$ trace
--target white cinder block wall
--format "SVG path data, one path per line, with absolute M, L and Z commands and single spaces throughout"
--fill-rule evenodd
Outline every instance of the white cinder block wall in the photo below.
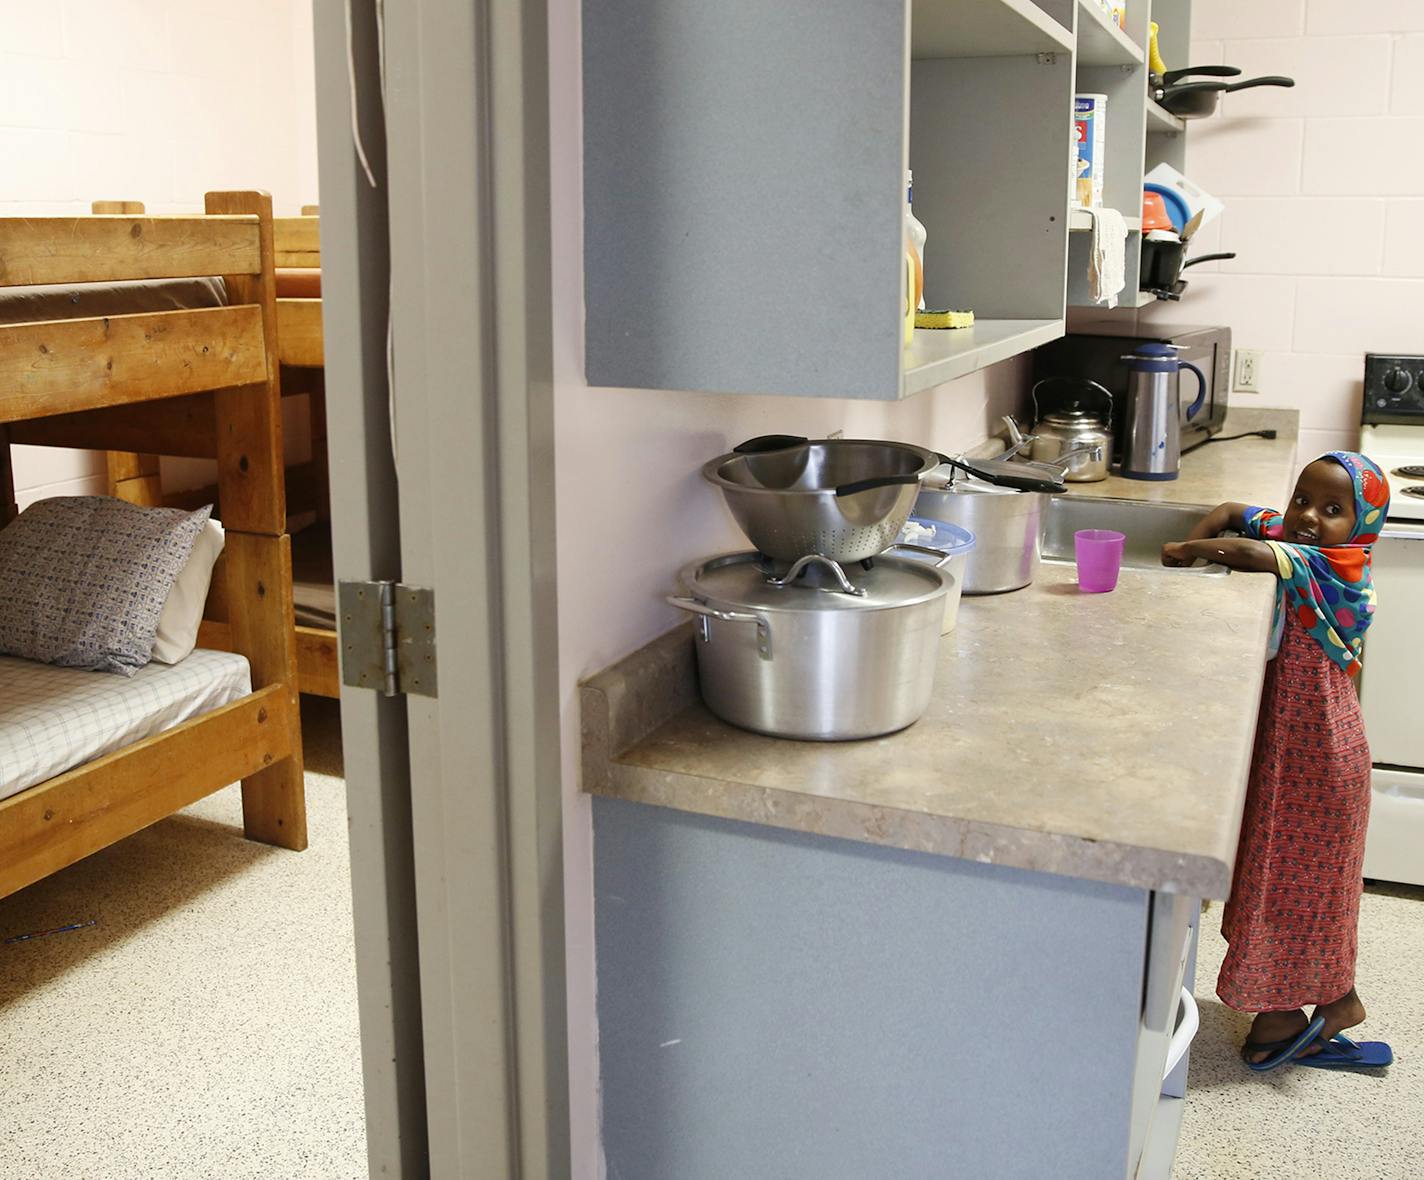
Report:
M 1218 224 L 1200 236 L 1194 251 L 1235 250 L 1237 260 L 1192 269 L 1188 297 L 1167 319 L 1232 325 L 1235 345 L 1266 351 L 1261 394 L 1232 393 L 1233 404 L 1296 407 L 1302 411 L 1302 452 L 1356 445 L 1365 351 L 1424 353 L 1424 0 L 1372 0 L 1364 5 L 1327 0 L 1194 0 L 1191 63 L 1169 62 L 1172 67 L 1223 62 L 1241 67 L 1247 76 L 1282 74 L 1296 78 L 1294 90 L 1263 89 L 1224 96 L 1217 116 L 1190 124 L 1187 173 L 1228 205 Z
M 208 0 L 0 0 L 0 216 L 86 213 L 93 199 L 141 200 L 153 214 L 199 211 L 207 190 L 256 187 L 272 192 L 277 212 L 296 214 L 302 204 L 317 202 L 314 81 L 311 59 L 311 16 L 309 0 L 245 0 L 239 5 Z M 102 491 L 102 463 L 91 453 L 17 446 L 15 453 L 16 492 L 22 506 L 45 496 Z

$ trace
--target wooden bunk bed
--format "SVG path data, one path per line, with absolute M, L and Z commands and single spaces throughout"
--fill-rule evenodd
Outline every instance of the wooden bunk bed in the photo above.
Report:
M 326 697 L 339 697 L 340 682 L 331 545 L 325 399 L 324 352 L 321 315 L 319 225 L 316 206 L 305 206 L 302 216 L 273 218 L 273 251 L 269 264 L 275 290 L 276 342 L 282 397 L 307 396 L 310 409 L 311 460 L 285 469 L 286 492 L 289 516 L 314 518 L 314 522 L 293 533 L 295 626 L 300 691 Z M 192 507 L 217 499 L 222 513 L 220 488 L 166 493 L 162 486 L 158 454 L 112 451 L 107 457 L 110 494 L 138 504 Z M 95 214 L 142 214 L 141 203 L 100 200 L 92 205 Z
M 277 362 L 271 202 L 264 193 L 209 193 L 204 216 L 173 217 L 0 218 L 0 286 L 67 285 L 222 276 L 225 306 L 0 324 L 0 525 L 16 515 L 10 444 L 147 451 L 216 458 L 227 543 L 214 575 L 199 646 L 221 645 L 246 657 L 252 689 L 246 696 L 0 799 L 0 896 L 5 896 L 241 779 L 245 836 L 298 851 L 307 845 L 291 585 L 291 550 L 286 525 Z

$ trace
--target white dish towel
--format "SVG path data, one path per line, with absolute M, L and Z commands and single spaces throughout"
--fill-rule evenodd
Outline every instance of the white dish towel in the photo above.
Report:
M 1103 304 L 1110 308 L 1117 306 L 1118 296 L 1126 285 L 1125 264 L 1126 223 L 1121 213 L 1113 209 L 1093 207 L 1086 210 L 1091 218 L 1088 271 L 1090 294 L 1094 303 Z

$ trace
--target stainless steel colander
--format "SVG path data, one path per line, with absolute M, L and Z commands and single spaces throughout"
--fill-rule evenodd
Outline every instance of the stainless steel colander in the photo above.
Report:
M 894 543 L 914 505 L 922 478 L 940 464 L 943 458 L 931 450 L 907 444 L 868 440 L 807 440 L 780 435 L 747 441 L 733 451 L 710 461 L 702 468 L 703 477 L 719 488 L 739 525 L 759 552 L 778 560 L 791 561 L 815 553 L 839 562 L 855 562 L 880 554 Z

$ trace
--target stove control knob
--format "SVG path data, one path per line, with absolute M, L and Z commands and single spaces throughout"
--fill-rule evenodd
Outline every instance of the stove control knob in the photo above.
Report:
M 1413 382 L 1412 374 L 1407 369 L 1396 367 L 1387 372 L 1384 377 L 1384 386 L 1390 393 L 1401 394 L 1408 390 Z

